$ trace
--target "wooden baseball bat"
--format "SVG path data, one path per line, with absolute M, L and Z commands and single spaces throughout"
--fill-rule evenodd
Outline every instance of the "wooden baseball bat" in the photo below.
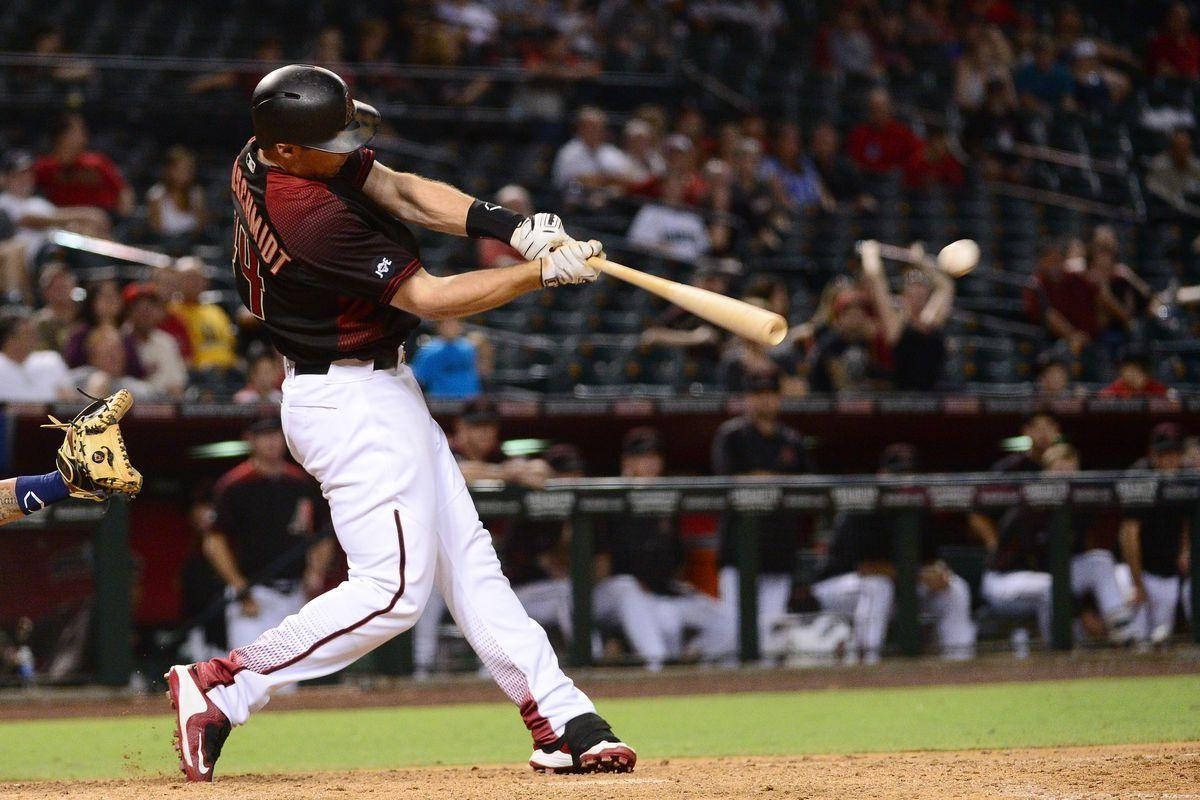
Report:
M 700 288 L 683 284 L 650 274 L 598 257 L 590 257 L 588 263 L 601 272 L 655 294 L 713 324 L 749 340 L 772 346 L 781 343 L 787 332 L 787 322 L 782 316 L 742 301 Z
M 1200 285 L 1195 285 L 1191 286 L 1183 286 L 1178 288 L 1175 293 L 1175 303 L 1186 305 L 1200 303 Z

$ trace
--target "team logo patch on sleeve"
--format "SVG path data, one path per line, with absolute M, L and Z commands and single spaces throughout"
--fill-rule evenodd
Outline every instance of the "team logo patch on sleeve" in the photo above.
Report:
M 389 258 L 383 257 L 376 266 L 375 273 L 380 279 L 386 276 L 390 270 L 392 262 Z

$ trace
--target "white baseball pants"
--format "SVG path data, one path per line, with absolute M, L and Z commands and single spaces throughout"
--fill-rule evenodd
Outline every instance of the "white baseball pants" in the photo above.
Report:
M 1051 595 L 1052 578 L 1048 572 L 1020 571 L 1003 572 L 987 571 L 983 576 L 981 592 L 986 602 L 1002 613 L 1034 613 L 1043 641 L 1049 642 L 1052 600 Z M 1113 626 L 1128 623 L 1130 616 L 1130 610 L 1116 579 L 1116 562 L 1112 552 L 1104 549 L 1094 549 L 1072 556 L 1070 563 L 1070 580 L 1072 593 L 1077 596 L 1090 591 L 1106 624 Z
M 1174 630 L 1176 613 L 1180 595 L 1181 578 L 1177 575 L 1165 576 L 1143 572 L 1142 580 L 1146 595 L 1146 601 L 1135 607 L 1132 626 L 1135 641 L 1141 643 L 1161 643 L 1169 639 Z M 1118 564 L 1116 573 L 1118 584 L 1128 600 L 1133 601 L 1133 579 L 1128 564 Z
M 568 578 L 537 581 L 516 587 L 513 590 L 528 616 L 544 628 L 557 625 L 565 638 L 569 640 L 572 632 L 571 610 L 572 606 L 571 586 Z M 419 675 L 435 672 L 443 616 L 447 605 L 436 588 L 430 595 L 424 611 L 414 627 L 414 663 Z
M 458 625 L 499 686 L 520 708 L 522 717 L 538 745 L 556 741 L 569 719 L 595 710 L 592 703 L 561 670 L 542 628 L 528 617 L 503 575 L 488 532 L 482 525 L 442 430 L 431 418 L 409 366 L 377 371 L 368 363 L 333 364 L 327 375 L 295 375 L 289 366 L 283 388 L 282 424 L 291 453 L 320 483 L 331 510 L 333 524 L 349 566 L 348 579 L 248 645 L 232 652 L 221 668 L 228 677 L 209 691 L 209 696 L 234 724 L 243 724 L 281 686 L 335 672 L 411 626 L 418 620 L 436 583 Z
M 573 632 L 572 618 L 573 600 L 571 583 L 568 578 L 548 578 L 520 585 L 513 590 L 526 612 L 532 619 L 544 627 L 557 626 L 565 639 L 569 641 Z
M 918 612 L 921 617 L 932 620 L 941 655 L 947 659 L 962 660 L 974 657 L 977 630 L 971 615 L 971 597 L 969 585 L 961 576 L 951 573 L 948 587 L 935 592 L 922 582 L 917 584 Z
M 885 640 L 888 623 L 894 611 L 894 582 L 885 576 L 863 576 L 856 573 L 848 573 L 815 583 L 811 590 L 823 609 L 841 613 L 853 619 L 856 642 L 867 660 L 873 660 L 881 650 Z M 971 600 L 969 584 L 957 574 L 951 574 L 948 587 L 935 592 L 923 583 L 917 585 L 919 616 L 933 621 L 937 642 L 943 656 L 949 659 L 970 659 L 975 652 L 976 628 L 971 617 Z
M 856 572 L 849 572 L 816 582 L 811 587 L 812 594 L 823 610 L 843 614 L 852 620 L 856 649 L 865 663 L 874 663 L 879 660 L 894 602 L 894 586 L 891 578 L 883 575 L 862 575 Z
M 435 670 L 443 615 L 447 604 L 435 588 L 430 594 L 423 612 L 413 627 L 413 653 L 414 665 L 418 674 L 426 674 Z
M 269 586 L 255 585 L 250 587 L 249 594 L 258 606 L 258 614 L 252 617 L 245 614 L 241 603 L 235 600 L 226 605 L 227 644 L 230 650 L 241 648 L 251 643 L 266 631 L 282 623 L 286 617 L 296 613 L 303 607 L 305 600 L 303 589 L 297 580 L 295 589 L 285 592 Z
M 774 573 L 760 573 L 757 580 L 757 590 L 758 600 L 757 617 L 760 647 L 769 640 L 770 633 L 775 624 L 786 614 L 792 591 L 792 579 L 790 575 Z M 721 567 L 718 577 L 718 587 L 720 599 L 727 609 L 727 613 L 736 623 L 739 619 L 740 599 L 740 574 L 736 566 Z
M 620 626 L 637 655 L 643 659 L 648 669 L 658 671 L 667 660 L 682 658 L 685 653 L 684 633 L 690 628 L 697 632 L 695 638 L 685 646 L 688 653 L 710 663 L 730 659 L 736 654 L 737 631 L 735 618 L 731 617 L 722 603 L 709 595 L 694 590 L 678 595 L 657 594 L 646 589 L 631 575 L 617 575 L 601 580 L 593 594 L 594 613 L 598 622 Z

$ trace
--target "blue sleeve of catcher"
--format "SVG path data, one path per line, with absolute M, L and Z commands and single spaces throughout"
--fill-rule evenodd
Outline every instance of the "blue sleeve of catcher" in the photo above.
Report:
M 39 476 L 21 476 L 16 479 L 15 490 L 17 503 L 23 514 L 28 515 L 40 510 L 53 503 L 66 499 L 69 495 L 69 490 L 61 475 L 55 471 Z

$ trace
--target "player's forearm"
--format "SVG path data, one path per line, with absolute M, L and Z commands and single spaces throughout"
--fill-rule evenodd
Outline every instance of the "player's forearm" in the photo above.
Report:
M 995 550 L 998 536 L 993 520 L 981 514 L 976 513 L 968 514 L 967 521 L 969 531 L 981 541 L 988 550 Z
M 334 555 L 334 539 L 330 536 L 326 536 L 315 543 L 309 548 L 306 558 L 306 574 L 315 578 L 323 577 L 327 571 Z
M 59 472 L 55 471 L 39 476 L 24 476 L 0 481 L 0 525 L 15 521 L 67 498 L 71 492 Z
M 1122 558 L 1129 567 L 1132 579 L 1136 585 L 1140 585 L 1142 580 L 1142 565 L 1140 541 L 1140 523 L 1136 520 L 1123 520 L 1119 530 L 1119 547 Z
M 477 238 L 492 238 L 510 244 L 518 226 L 528 221 L 525 216 L 496 204 L 480 201 L 448 184 L 408 173 L 399 173 L 375 161 L 363 186 L 365 193 L 372 199 L 395 216 L 407 221 L 439 232 L 462 236 L 467 235 Z
M 401 218 L 416 224 L 439 232 L 462 236 L 466 235 L 467 213 L 475 199 L 449 184 L 406 173 L 394 173 L 396 208 L 390 210 Z
M 248 582 L 237 565 L 236 559 L 223 534 L 213 532 L 206 535 L 202 543 L 202 551 L 216 572 L 226 584 L 237 592 L 241 592 L 248 586 Z
M 1075 328 L 1071 324 L 1061 313 L 1052 308 L 1047 310 L 1045 317 L 1046 324 L 1049 329 L 1056 337 L 1065 339 L 1070 337 L 1076 333 Z
M 443 319 L 468 316 L 502 306 L 519 296 L 542 287 L 541 264 L 535 261 L 506 267 L 474 271 L 450 276 L 433 276 L 422 270 L 404 282 L 392 300 L 392 305 L 427 319 Z
M 0 481 L 0 525 L 19 519 L 24 516 L 17 502 L 15 479 Z

